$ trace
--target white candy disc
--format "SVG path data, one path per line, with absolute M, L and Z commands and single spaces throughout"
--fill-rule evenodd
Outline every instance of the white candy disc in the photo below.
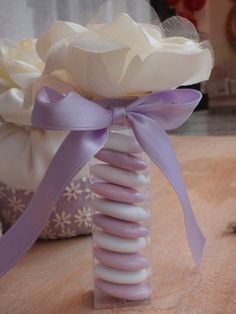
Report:
M 108 200 L 100 198 L 94 198 L 92 202 L 92 207 L 96 210 L 97 210 L 106 215 L 116 218 L 128 221 L 134 222 L 143 221 L 149 219 L 150 215 L 148 211 L 147 211 L 143 208 L 133 205 L 125 203 L 121 203 Z
M 91 167 L 91 173 L 98 178 L 110 183 L 117 184 L 122 186 L 131 187 L 138 187 L 145 186 L 149 182 L 148 178 L 147 178 L 142 174 L 127 170 L 114 167 L 109 165 L 103 164 L 99 164 Z
M 140 153 L 143 151 L 142 150 L 138 143 L 133 137 L 123 134 L 122 134 L 111 132 L 109 134 L 108 140 L 105 146 L 105 148 L 111 149 L 117 151 L 129 153 Z
M 95 266 L 95 273 L 97 277 L 104 280 L 112 283 L 121 284 L 136 284 L 144 282 L 148 277 L 150 273 L 148 269 L 143 269 L 136 271 L 127 271 L 119 270 L 108 267 L 101 264 L 99 264 Z
M 140 237 L 136 239 L 131 239 L 123 238 L 111 235 L 107 233 L 96 230 L 94 234 L 94 240 L 96 244 L 102 248 L 115 252 L 126 253 L 135 253 L 145 248 L 148 243 L 148 239 L 144 238 L 145 237 Z

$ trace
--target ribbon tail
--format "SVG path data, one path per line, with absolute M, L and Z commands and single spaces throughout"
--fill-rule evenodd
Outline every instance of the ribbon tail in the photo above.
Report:
M 186 231 L 189 247 L 196 266 L 198 269 L 200 265 L 204 249 L 206 240 L 199 227 L 193 212 L 185 187 L 178 162 L 173 148 L 166 132 L 159 126 L 157 122 L 150 118 L 141 114 L 132 112 L 129 116 L 129 120 L 132 126 L 136 138 L 140 145 L 147 154 L 160 169 L 174 189 L 181 203 L 183 209 L 185 221 Z
M 67 185 L 76 174 L 99 150 L 103 148 L 107 140 L 108 133 L 107 129 L 92 131 L 74 131 L 69 134 L 61 146 L 51 162 L 49 167 L 33 197 L 24 212 L 17 221 L 3 236 L 0 240 L 0 277 L 12 268 L 23 255 L 27 252 L 37 239 L 50 216 L 53 207 Z

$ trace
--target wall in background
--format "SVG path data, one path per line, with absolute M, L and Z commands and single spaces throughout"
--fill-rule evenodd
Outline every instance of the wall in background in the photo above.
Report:
M 0 38 L 3 37 L 9 38 L 13 40 L 19 40 L 24 38 L 37 37 L 49 27 L 54 21 L 59 19 L 63 20 L 67 20 L 72 22 L 83 23 L 88 16 L 88 10 L 92 8 L 95 13 L 98 8 L 105 0 L 96 0 L 95 4 L 93 0 L 19 0 L 15 1 L 5 0 L 0 0 Z
M 0 37 L 6 37 L 15 40 L 19 40 L 24 38 L 37 37 L 52 25 L 55 20 L 64 20 L 82 24 L 88 23 L 94 15 L 96 15 L 100 6 L 106 1 L 104 0 L 26 0 L 0 0 Z M 138 1 L 134 3 L 113 0 L 116 6 L 115 14 L 121 7 L 123 11 L 127 7 L 130 15 L 138 21 L 142 22 L 146 21 L 146 18 L 150 18 L 151 11 L 145 7 L 146 6 Z M 112 15 L 109 5 L 103 10 L 105 17 L 108 21 L 112 19 Z M 102 23 L 103 19 L 98 17 L 98 21 Z M 160 2 L 165 0 L 156 0 Z
M 228 14 L 233 5 L 233 1 L 229 0 L 207 0 L 205 6 L 199 11 L 195 12 L 194 16 L 197 20 L 198 26 L 198 30 L 203 32 L 208 35 L 213 47 L 215 54 L 215 64 L 218 65 L 223 63 L 233 58 L 236 53 L 231 47 L 227 40 L 225 28 Z M 185 12 L 186 10 L 181 0 L 177 6 L 177 12 Z
M 199 23 L 199 29 L 207 33 L 212 44 L 215 54 L 215 61 L 216 65 L 221 64 L 228 60 L 236 56 L 236 52 L 230 46 L 227 40 L 226 36 L 225 27 L 228 14 L 233 5 L 231 0 L 207 0 L 206 6 L 200 11 L 195 15 L 198 19 Z
M 9 37 L 16 40 L 26 37 L 32 37 L 37 36 L 47 29 L 55 19 L 63 19 L 78 22 L 84 22 L 85 13 L 95 5 L 94 0 L 66 0 L 24 0 L 18 1 L 0 0 L 0 37 Z M 198 20 L 199 30 L 200 30 L 208 34 L 213 46 L 215 53 L 215 64 L 221 64 L 235 56 L 236 52 L 230 47 L 225 34 L 225 27 L 227 16 L 233 4 L 231 0 L 207 0 L 206 4 L 202 10 L 195 13 Z M 166 0 L 153 0 L 152 3 L 156 5 L 156 9 L 168 6 Z M 102 4 L 105 0 L 96 0 L 96 6 Z

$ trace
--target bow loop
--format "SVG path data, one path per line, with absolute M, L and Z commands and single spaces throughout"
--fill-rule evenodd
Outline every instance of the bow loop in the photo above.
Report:
M 143 97 L 132 103 L 128 106 L 127 111 L 131 113 L 139 113 L 148 117 L 156 121 L 160 125 L 162 129 L 166 130 L 170 130 L 178 128 L 180 126 L 187 120 L 199 103 L 203 95 L 198 91 L 190 89 L 178 89 L 176 90 L 164 91 L 156 93 L 151 94 Z

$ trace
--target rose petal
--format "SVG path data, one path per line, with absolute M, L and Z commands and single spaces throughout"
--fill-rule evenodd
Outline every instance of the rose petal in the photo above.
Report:
M 4 121 L 12 123 L 16 123 L 20 125 L 30 125 L 31 115 L 31 110 L 23 110 L 22 106 L 23 104 L 23 92 L 20 90 L 16 88 L 12 88 L 1 94 L 0 95 L 0 115 L 4 120 Z
M 38 53 L 42 60 L 45 60 L 45 57 L 48 50 L 57 42 L 62 39 L 67 37 L 67 36 L 80 33 L 86 31 L 86 28 L 85 28 L 80 25 L 73 23 L 66 22 L 60 21 L 56 21 L 49 30 L 42 35 L 38 40 L 36 45 L 36 49 Z
M 42 74 L 39 72 L 33 72 L 29 73 L 28 72 L 24 73 L 18 73 L 12 74 L 9 76 L 14 83 L 19 87 L 22 89 L 24 89 L 28 87 L 35 79 L 40 78 L 38 77 Z
M 139 48 L 150 44 L 149 36 L 145 33 L 141 25 L 137 24 L 136 22 L 132 20 L 130 16 L 126 14 L 122 14 L 119 16 L 110 23 L 101 28 L 97 29 L 97 32 L 103 35 L 111 37 L 115 41 L 132 48 L 135 49 L 141 49 Z
M 181 85 L 187 85 L 197 83 L 208 79 L 212 68 L 212 57 L 209 50 L 203 50 L 199 49 L 198 51 L 189 53 L 176 53 L 162 50 L 154 52 L 143 62 L 137 55 L 130 64 L 122 80 L 121 84 L 124 89 L 126 94 L 150 91 L 159 91 L 174 88 Z
M 74 86 L 73 85 L 62 80 L 58 77 L 50 75 L 45 75 L 32 82 L 31 87 L 30 85 L 25 88 L 24 98 L 23 107 L 25 109 L 27 109 L 33 106 L 34 102 L 35 96 L 39 91 L 41 89 L 46 86 L 54 89 L 58 91 L 63 94 L 67 94 L 71 91 L 75 90 Z M 81 91 L 76 90 L 79 92 Z

